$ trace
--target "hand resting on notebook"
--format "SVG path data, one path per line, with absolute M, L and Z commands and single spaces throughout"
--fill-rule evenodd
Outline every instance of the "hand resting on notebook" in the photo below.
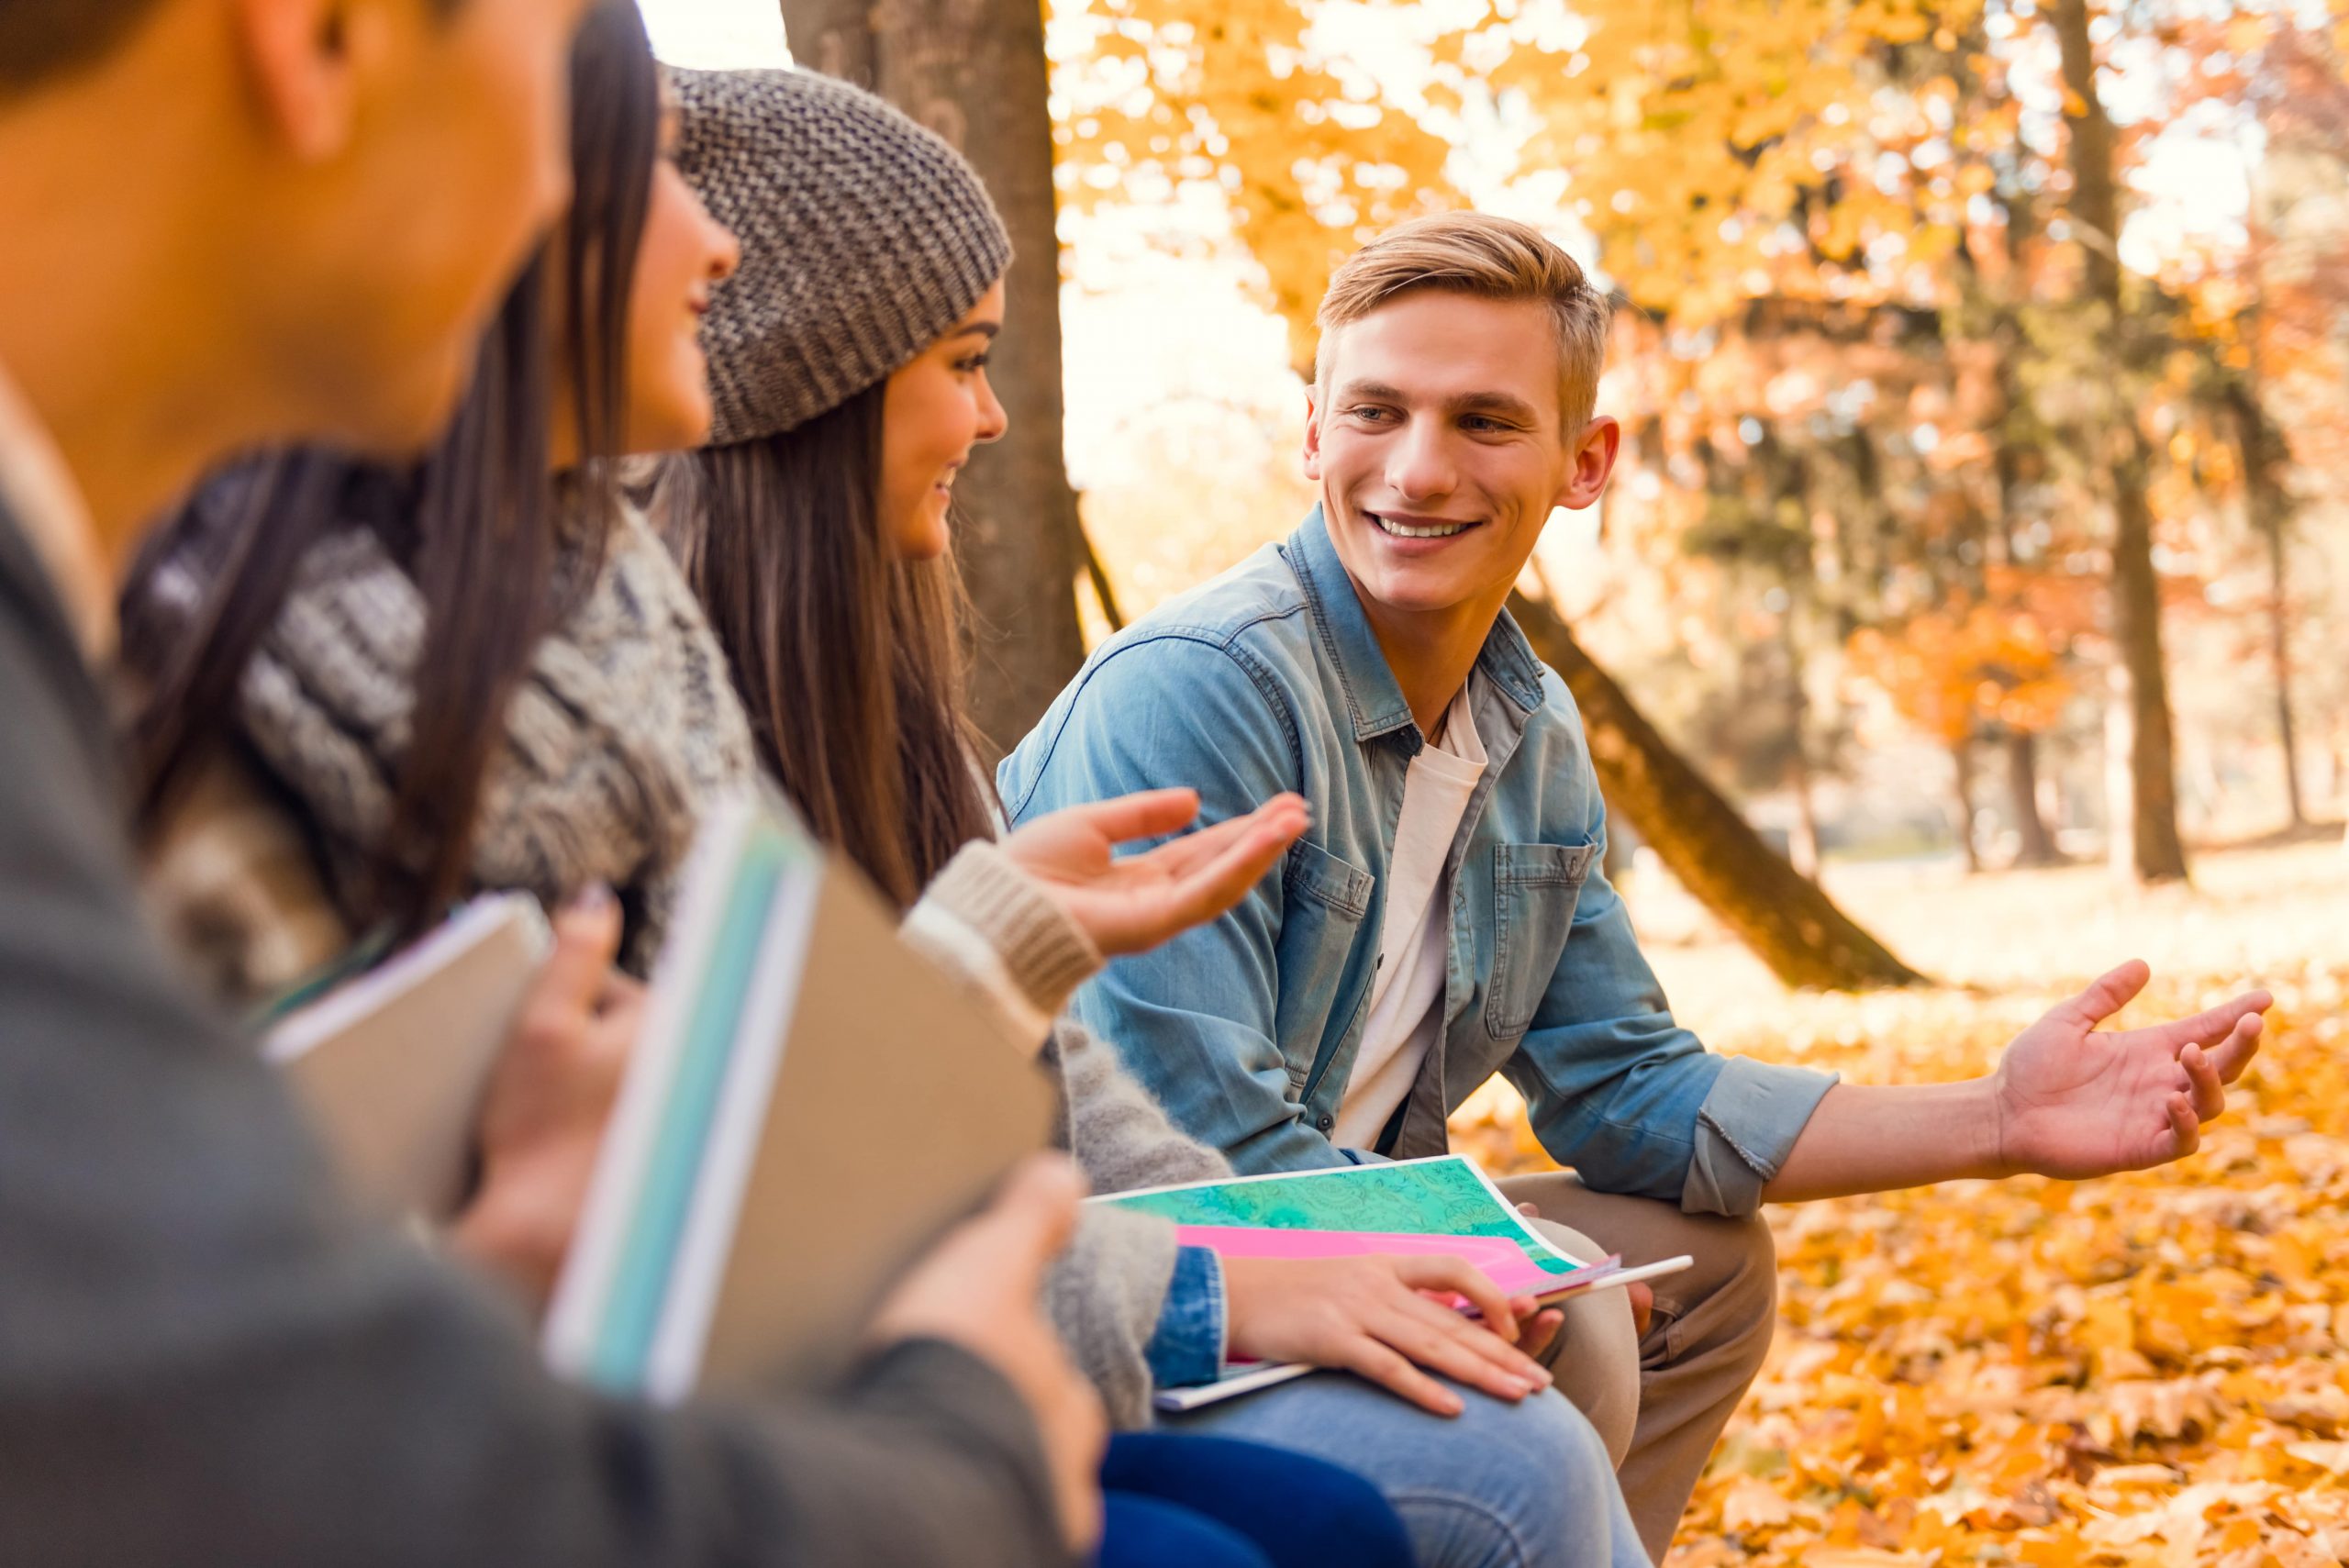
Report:
M 491 1079 L 480 1119 L 481 1180 L 474 1195 L 451 1229 L 451 1250 L 511 1284 L 537 1315 L 546 1305 L 581 1215 L 602 1139 L 641 1023 L 645 989 L 612 967 L 623 929 L 619 906 L 607 888 L 593 887 L 554 917 L 555 947 L 529 992 Z
M 1551 1385 L 1552 1373 L 1532 1357 L 1546 1346 L 1563 1320 L 1559 1311 L 1541 1308 L 1531 1297 L 1508 1297 L 1475 1265 L 1442 1254 L 1369 1255 L 1319 1259 L 1290 1259 L 1235 1256 L 1224 1257 L 1229 1353 L 1235 1359 L 1301 1362 L 1352 1371 L 1441 1416 L 1460 1414 L 1460 1396 L 1428 1373 L 1431 1371 L 1513 1403 Z M 1464 1296 L 1483 1316 L 1470 1318 L 1439 1297 Z
M 612 968 L 623 929 L 619 907 L 607 889 L 592 888 L 554 917 L 554 950 L 532 986 L 493 1077 L 481 1118 L 482 1179 L 449 1238 L 453 1250 L 516 1287 L 535 1312 L 543 1310 L 577 1228 L 602 1140 L 641 1027 L 645 990 Z M 1082 1183 L 1063 1156 L 1039 1156 L 1014 1171 L 991 1207 L 951 1233 L 915 1264 L 877 1312 L 866 1338 L 874 1351 L 913 1338 L 954 1342 L 988 1363 L 1010 1385 L 1035 1418 L 1050 1464 L 1063 1535 L 1074 1552 L 1087 1549 L 1099 1532 L 1097 1474 L 1107 1426 L 1097 1396 L 1071 1363 L 1039 1304 L 1042 1275 L 1073 1230 Z

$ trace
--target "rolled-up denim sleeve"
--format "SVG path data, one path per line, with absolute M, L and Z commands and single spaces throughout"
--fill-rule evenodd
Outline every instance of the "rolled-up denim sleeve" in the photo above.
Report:
M 1144 1353 L 1156 1386 L 1177 1387 L 1210 1382 L 1221 1374 L 1224 1361 L 1226 1319 L 1224 1286 L 1219 1256 L 1208 1248 L 1180 1248 L 1156 1328 Z
M 1679 1204 L 1685 1212 L 1738 1216 L 1751 1214 L 1761 1206 L 1763 1187 L 1777 1174 L 1821 1099 L 1840 1076 L 1834 1073 L 1734 1057 L 1727 1058 L 1698 1111 L 1692 1153 Z

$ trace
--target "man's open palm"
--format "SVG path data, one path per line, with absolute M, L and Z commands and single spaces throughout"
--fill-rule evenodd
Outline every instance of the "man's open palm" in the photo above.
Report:
M 2099 1031 L 2096 1027 L 2140 993 L 2151 976 L 2148 965 L 2134 960 L 2111 972 L 2016 1036 L 2002 1057 L 1996 1077 L 2000 1162 L 2008 1168 L 2072 1180 L 2151 1167 L 2190 1154 L 2199 1145 L 2200 1125 L 2221 1114 L 2225 1085 L 2238 1078 L 2257 1051 L 2269 994 L 2256 990 L 2187 1019 L 2124 1031 Z

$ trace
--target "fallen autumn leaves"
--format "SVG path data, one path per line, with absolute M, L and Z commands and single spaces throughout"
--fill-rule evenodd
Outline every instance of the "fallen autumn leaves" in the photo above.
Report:
M 1776 1209 L 1783 1319 L 1771 1362 L 1727 1434 L 1680 1535 L 1670 1568 L 1742 1562 L 1825 1568 L 1959 1562 L 2217 1564 L 2239 1568 L 2349 1562 L 2349 1236 L 2340 1222 L 2349 1193 L 2349 1069 L 2339 1058 L 2342 997 L 2349 984 L 2349 864 L 2331 847 L 2276 852 L 2205 871 L 2193 901 L 2143 900 L 2113 918 L 2163 970 L 2133 1019 L 2200 1006 L 2256 979 L 2277 992 L 2267 1047 L 2195 1157 L 2171 1169 L 2075 1184 L 2029 1177 Z M 1999 886 L 1998 878 L 1931 892 L 1898 946 L 1936 973 L 1990 976 L 1985 989 L 1895 996 L 1762 998 L 1738 980 L 1708 997 L 1704 968 L 1729 962 L 1719 953 L 1659 955 L 1675 1002 L 1717 1048 L 1839 1069 L 1857 1080 L 1926 1081 L 1976 1073 L 2054 996 L 2117 953 L 2078 951 L 2059 931 L 2085 918 L 2065 900 L 2108 900 L 2097 872 L 2076 871 Z M 1487 1093 L 1455 1119 L 1456 1145 L 1503 1170 L 1543 1163 L 1509 1095 Z M 2159 922 L 2222 922 L 2226 968 L 2163 965 Z M 2013 920 L 1965 920 L 1965 900 L 2018 899 Z M 1911 915 L 1883 893 L 1867 917 L 1898 928 Z M 2247 947 L 2273 953 L 2254 976 L 2237 967 Z

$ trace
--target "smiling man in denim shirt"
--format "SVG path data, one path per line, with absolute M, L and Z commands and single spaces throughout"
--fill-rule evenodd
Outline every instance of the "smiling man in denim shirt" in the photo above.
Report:
M 1279 871 L 1222 920 L 1111 968 L 1079 995 L 1079 1017 L 1122 1052 L 1182 1126 L 1255 1172 L 1441 1152 L 1449 1111 L 1497 1071 L 1523 1092 L 1542 1146 L 1572 1172 L 1505 1184 L 1577 1247 L 1642 1261 L 1689 1251 L 1698 1266 L 1661 1281 L 1643 1336 L 1619 1292 L 1579 1303 L 1556 1343 L 1558 1379 L 1606 1434 L 1643 1540 L 1660 1557 L 1714 1440 L 1765 1352 L 1774 1315 L 1774 1262 L 1759 1205 L 2028 1171 L 2071 1177 L 2153 1165 L 2186 1154 L 2256 1048 L 2264 994 L 2159 1029 L 2096 1032 L 2146 981 L 2143 964 L 2123 965 L 2017 1037 L 1993 1074 L 1960 1084 L 1860 1088 L 1819 1073 L 1712 1054 L 1675 1023 L 1600 865 L 1606 818 L 1580 721 L 1564 683 L 1536 659 L 1503 606 L 1550 515 L 1596 502 L 1617 455 L 1618 424 L 1593 412 L 1609 311 L 1573 261 L 1535 230 L 1501 218 L 1454 213 L 1384 235 L 1339 269 L 1326 299 L 1304 459 L 1321 502 L 1295 533 L 1105 644 L 1000 772 L 1014 819 L 1147 787 L 1195 785 L 1212 821 L 1292 789 L 1311 803 L 1316 823 Z

